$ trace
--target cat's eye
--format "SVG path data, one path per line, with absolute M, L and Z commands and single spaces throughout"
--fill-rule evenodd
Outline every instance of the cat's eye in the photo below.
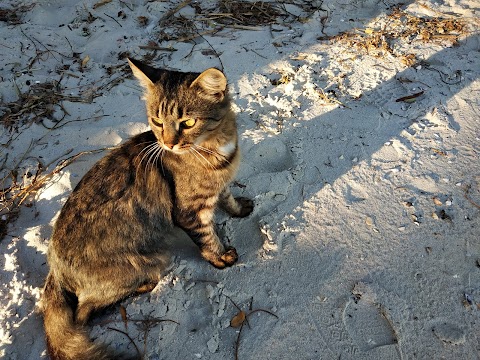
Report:
M 196 120 L 192 118 L 190 118 L 188 119 L 181 122 L 183 123 L 181 123 L 184 128 L 189 128 L 193 127 L 196 123 Z
M 152 117 L 151 119 L 153 124 L 156 126 L 161 127 L 163 126 L 163 120 L 159 119 L 161 118 Z

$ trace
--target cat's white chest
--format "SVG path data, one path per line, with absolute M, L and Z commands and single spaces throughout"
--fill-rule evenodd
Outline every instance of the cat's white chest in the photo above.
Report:
M 219 152 L 226 157 L 228 157 L 233 154 L 233 153 L 236 149 L 236 143 L 232 141 L 231 141 L 219 147 Z

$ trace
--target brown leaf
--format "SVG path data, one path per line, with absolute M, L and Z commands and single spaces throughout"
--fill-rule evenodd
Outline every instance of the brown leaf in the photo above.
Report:
M 231 319 L 230 326 L 235 328 L 239 327 L 245 322 L 246 318 L 246 313 L 243 311 L 241 311 Z
M 102 6 L 107 4 L 111 2 L 113 0 L 102 0 L 93 5 L 93 9 L 95 9 Z
M 82 59 L 81 67 L 84 68 L 90 60 L 90 58 L 87 54 L 83 60 Z
M 122 305 L 120 305 L 119 310 L 121 316 L 123 321 L 124 321 L 125 327 L 127 330 L 128 326 L 127 327 L 128 322 L 126 308 Z

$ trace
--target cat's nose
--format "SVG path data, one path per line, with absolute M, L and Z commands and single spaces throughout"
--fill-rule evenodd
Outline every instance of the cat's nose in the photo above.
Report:
M 171 150 L 175 145 L 174 144 L 164 143 L 164 146 Z

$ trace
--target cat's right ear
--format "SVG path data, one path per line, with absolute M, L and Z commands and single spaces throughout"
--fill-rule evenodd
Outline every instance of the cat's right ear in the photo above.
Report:
M 210 68 L 201 73 L 192 83 L 190 86 L 192 88 L 196 87 L 200 89 L 203 94 L 208 98 L 210 98 L 216 101 L 222 101 L 225 96 L 227 85 L 227 80 L 224 74 L 219 70 L 215 68 Z
M 132 71 L 134 75 L 139 81 L 142 86 L 147 90 L 152 87 L 153 87 L 155 82 L 159 79 L 159 72 L 158 70 L 143 63 L 135 59 L 127 58 L 129 64 Z

